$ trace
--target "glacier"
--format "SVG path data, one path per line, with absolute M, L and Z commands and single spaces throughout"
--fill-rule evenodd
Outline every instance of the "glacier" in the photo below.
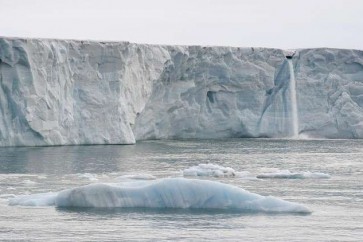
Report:
M 103 183 L 97 183 L 64 190 L 57 193 L 52 192 L 39 194 L 25 195 L 14 197 L 9 200 L 9 205 L 32 206 L 53 206 L 69 208 L 74 207 L 103 208 L 171 208 L 194 209 L 212 209 L 237 210 L 243 212 L 269 212 L 292 213 L 312 213 L 309 209 L 300 204 L 286 201 L 270 196 L 263 196 L 249 192 L 238 187 L 213 181 L 188 179 L 182 178 L 165 178 L 156 180 L 107 184 Z
M 134 144 L 137 140 L 160 139 L 199 139 L 241 137 L 297 138 L 301 136 L 315 138 L 363 138 L 363 51 L 357 50 L 321 48 L 315 49 L 296 49 L 292 58 L 287 58 L 287 50 L 264 48 L 250 48 L 152 45 L 123 42 L 114 42 L 16 38 L 0 37 L 0 146 L 29 146 L 95 144 Z

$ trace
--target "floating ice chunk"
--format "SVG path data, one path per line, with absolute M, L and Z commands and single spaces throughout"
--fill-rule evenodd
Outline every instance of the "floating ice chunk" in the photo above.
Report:
M 259 180 L 256 176 L 252 174 L 248 171 L 239 171 L 238 173 L 237 171 L 235 177 L 238 178 L 248 180 Z
M 22 183 L 27 186 L 31 186 L 37 184 L 37 182 L 27 179 L 25 179 L 25 181 L 24 179 Z
M 53 206 L 55 205 L 55 201 L 58 194 L 59 193 L 52 192 L 48 192 L 50 193 L 43 193 L 28 195 L 23 195 L 19 196 L 9 199 L 9 205 L 13 205 L 30 206 Z
M 202 176 L 221 177 L 232 177 L 236 176 L 237 172 L 233 169 L 229 167 L 225 167 L 218 165 L 209 163 L 207 164 L 200 164 L 197 166 L 193 166 L 189 168 L 183 170 L 183 176 Z
M 81 174 L 79 174 L 77 175 L 81 178 L 85 178 L 90 180 L 91 181 L 98 181 L 97 174 L 85 173 Z
M 132 186 L 125 186 L 122 184 L 107 184 L 101 183 L 88 185 L 62 191 L 57 194 L 39 194 L 17 197 L 10 200 L 10 205 L 54 205 L 60 207 L 69 207 L 120 208 L 181 208 L 204 209 L 232 209 L 241 211 L 264 212 L 310 213 L 310 210 L 301 204 L 285 201 L 281 199 L 269 196 L 267 197 L 252 193 L 238 187 L 217 182 L 211 181 L 180 178 L 166 178 L 150 181 L 134 181 Z
M 193 166 L 182 171 L 183 176 L 188 177 L 194 176 L 194 177 L 198 176 L 219 177 L 235 177 L 247 179 L 256 179 L 256 177 L 252 176 L 250 172 L 246 171 L 239 172 L 234 170 L 233 168 L 221 166 L 214 164 L 208 163 L 206 164 L 200 164 L 197 166 Z
M 310 179 L 308 178 L 315 179 L 326 179 L 330 178 L 330 175 L 325 173 L 315 172 L 309 172 L 311 171 L 303 172 L 291 172 L 288 170 L 277 170 L 279 171 L 268 173 L 264 173 L 257 176 L 257 178 L 270 178 L 289 179 Z

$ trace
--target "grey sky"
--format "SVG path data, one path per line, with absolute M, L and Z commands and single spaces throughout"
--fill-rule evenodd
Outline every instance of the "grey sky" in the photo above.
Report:
M 255 46 L 285 48 L 325 47 L 348 48 L 363 49 L 363 0 L 183 0 L 132 0 L 128 1 L 118 0 L 0 0 L 0 36 L 38 37 L 47 38 L 85 39 L 106 40 L 122 40 L 140 43 L 161 44 L 225 45 L 238 46 Z

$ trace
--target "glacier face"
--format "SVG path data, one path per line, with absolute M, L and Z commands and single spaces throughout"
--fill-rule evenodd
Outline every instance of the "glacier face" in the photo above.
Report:
M 297 51 L 289 64 L 284 51 L 279 49 L 184 46 L 164 46 L 136 44 L 125 42 L 106 42 L 35 39 L 0 38 L 0 146 L 37 145 L 103 144 L 132 144 L 136 140 L 182 138 L 271 137 L 291 137 L 292 117 L 296 114 L 299 119 L 298 130 L 300 135 L 319 138 L 363 138 L 363 52 L 356 50 L 322 49 L 303 49 Z M 291 107 L 291 91 L 290 84 L 291 70 L 295 77 L 296 83 L 297 115 Z
M 137 113 L 142 111 L 150 93 L 153 81 L 158 78 L 163 69 L 164 63 L 169 57 L 169 53 L 162 47 L 152 47 L 127 43 L 102 43 L 82 41 L 40 40 L 0 39 L 0 103 L 1 107 L 0 126 L 0 145 L 57 145 L 80 144 L 104 144 L 115 143 L 128 144 L 136 142 L 131 128 Z
M 340 138 L 363 138 L 363 51 L 355 50 L 327 49 L 308 49 L 301 50 L 294 60 L 297 84 L 297 99 L 300 122 L 300 133 L 306 134 L 311 137 Z
M 268 49 L 213 47 L 189 47 L 181 51 L 172 53 L 159 80 L 155 82 L 152 95 L 144 110 L 136 119 L 135 133 L 136 139 L 173 138 L 214 138 L 237 137 L 258 137 L 257 125 L 261 112 L 261 108 L 264 102 L 266 90 L 273 87 L 274 75 L 285 58 L 282 50 Z

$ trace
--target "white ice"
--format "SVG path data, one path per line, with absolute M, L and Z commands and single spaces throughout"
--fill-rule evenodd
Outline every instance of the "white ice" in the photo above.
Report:
M 78 174 L 78 177 L 83 178 L 89 179 L 91 181 L 97 181 L 98 179 L 98 178 L 97 174 L 85 173 L 81 173 L 83 174 Z
M 58 193 L 37 194 L 17 197 L 9 200 L 9 205 L 36 206 L 80 207 L 107 208 L 175 208 L 208 209 L 233 209 L 241 211 L 262 212 L 310 213 L 310 210 L 301 204 L 285 201 L 281 199 L 270 196 L 263 196 L 249 192 L 238 187 L 213 181 L 178 178 L 167 178 L 163 179 L 144 181 L 133 181 L 129 187 L 122 184 L 109 184 L 101 183 L 88 185 L 65 190 Z
M 257 175 L 257 178 L 269 178 L 288 179 L 327 179 L 331 177 L 329 174 L 318 172 L 312 172 L 308 171 L 302 172 L 291 172 L 288 170 L 278 170 L 274 172 L 264 173 Z
M 229 167 L 224 167 L 219 165 L 208 163 L 206 164 L 200 164 L 196 166 L 193 166 L 189 168 L 183 170 L 183 176 L 203 176 L 222 177 L 232 177 L 236 176 L 236 171 L 233 169 Z
M 0 37 L 0 112 L 6 115 L 0 115 L 0 146 L 74 145 L 81 144 L 133 144 L 136 140 L 193 138 L 197 139 L 242 137 L 289 137 L 290 127 L 301 136 L 317 138 L 363 138 L 363 51 L 321 48 L 298 50 L 291 60 L 286 60 L 284 51 L 280 49 L 149 45 L 120 42 L 100 42 L 65 40 L 8 38 Z M 287 107 L 293 102 L 292 109 Z
M 55 205 L 55 201 L 58 194 L 59 193 L 54 192 L 51 192 L 47 193 L 42 193 L 29 195 L 25 195 L 17 196 L 13 198 L 9 199 L 9 205 L 13 205 L 30 206 L 51 206 Z
M 250 172 L 246 171 L 237 171 L 230 167 L 226 167 L 219 165 L 210 163 L 206 163 L 204 164 L 198 164 L 200 165 L 190 167 L 183 170 L 182 173 L 184 177 L 233 177 L 250 179 L 254 179 L 256 178 L 252 176 Z

